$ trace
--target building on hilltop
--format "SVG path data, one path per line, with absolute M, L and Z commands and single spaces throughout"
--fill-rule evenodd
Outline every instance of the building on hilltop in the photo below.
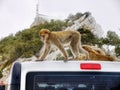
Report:
M 40 14 L 36 15 L 35 19 L 34 20 L 34 22 L 29 26 L 31 27 L 41 24 L 43 24 L 48 21 L 45 15 Z
M 36 6 L 36 16 L 33 22 L 30 26 L 31 27 L 41 24 L 43 24 L 48 21 L 49 21 L 49 20 L 46 15 L 40 14 L 39 13 L 39 1 Z

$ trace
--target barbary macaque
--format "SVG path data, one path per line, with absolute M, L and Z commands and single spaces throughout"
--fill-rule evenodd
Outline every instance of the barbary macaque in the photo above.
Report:
M 40 39 L 44 44 L 44 49 L 42 53 L 38 58 L 38 60 L 44 60 L 45 58 L 49 53 L 51 49 L 51 45 L 55 45 L 62 53 L 64 56 L 64 60 L 67 60 L 68 59 L 68 55 L 66 51 L 65 50 L 63 45 L 65 44 L 69 44 L 70 46 L 71 51 L 73 55 L 74 59 L 78 59 L 78 58 L 80 54 L 80 52 L 86 55 L 86 59 L 89 59 L 89 54 L 86 50 L 82 48 L 81 43 L 81 34 L 77 31 L 70 30 L 62 31 L 51 31 L 47 29 L 41 29 L 39 33 Z
M 85 50 L 89 52 L 90 61 L 91 60 L 104 61 L 115 61 L 118 60 L 114 57 L 109 55 L 106 55 L 104 51 L 102 49 L 92 46 L 86 45 L 82 45 L 82 46 Z

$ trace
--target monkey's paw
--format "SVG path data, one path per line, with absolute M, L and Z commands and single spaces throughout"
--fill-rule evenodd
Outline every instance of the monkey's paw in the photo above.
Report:
M 86 60 L 86 55 L 85 54 L 81 54 L 76 58 L 74 59 L 78 60 Z

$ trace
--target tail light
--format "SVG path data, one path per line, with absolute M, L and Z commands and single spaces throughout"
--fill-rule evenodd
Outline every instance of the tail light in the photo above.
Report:
M 92 63 L 81 63 L 80 66 L 81 69 L 90 70 L 101 70 L 101 65 L 100 64 Z

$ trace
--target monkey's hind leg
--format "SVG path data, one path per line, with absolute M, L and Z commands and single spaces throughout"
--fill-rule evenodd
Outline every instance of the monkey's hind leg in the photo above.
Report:
M 74 59 L 78 59 L 79 55 L 79 48 L 77 46 L 77 40 L 72 40 L 70 44 L 70 48 L 73 55 Z
M 60 51 L 61 51 L 64 56 L 64 61 L 68 60 L 68 55 L 63 46 L 57 39 L 55 43 L 55 44 Z

